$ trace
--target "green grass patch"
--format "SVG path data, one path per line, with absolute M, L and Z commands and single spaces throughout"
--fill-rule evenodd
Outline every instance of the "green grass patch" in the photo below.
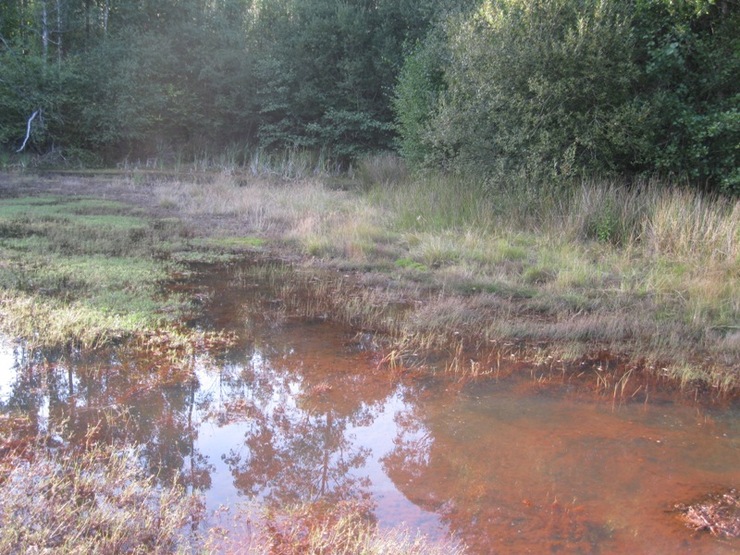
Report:
M 428 271 L 428 267 L 420 262 L 415 261 L 410 258 L 398 258 L 394 263 L 395 267 L 406 269 L 425 272 Z
M 267 244 L 264 239 L 256 237 L 244 237 L 228 236 L 226 237 L 214 237 L 200 238 L 192 242 L 195 246 L 213 249 L 236 250 L 251 250 L 263 248 Z
M 175 251 L 170 254 L 170 259 L 176 263 L 191 264 L 224 264 L 236 261 L 242 258 L 238 253 L 228 252 L 222 252 L 183 250 L 185 251 Z
M 6 199 L 0 203 L 0 292 L 3 297 L 3 309 L 0 318 L 0 327 L 4 333 L 27 340 L 34 345 L 55 346 L 72 342 L 84 346 L 97 346 L 118 338 L 165 325 L 185 309 L 181 299 L 163 294 L 162 284 L 176 267 L 175 261 L 162 259 L 164 244 L 175 250 L 181 243 L 178 224 L 148 220 L 139 209 L 120 202 L 81 197 L 44 196 Z
M 0 202 L 0 219 L 10 219 L 25 215 L 37 219 L 53 216 L 82 215 L 107 215 L 141 213 L 138 209 L 117 201 L 82 197 L 40 196 L 38 197 L 27 197 L 4 199 Z

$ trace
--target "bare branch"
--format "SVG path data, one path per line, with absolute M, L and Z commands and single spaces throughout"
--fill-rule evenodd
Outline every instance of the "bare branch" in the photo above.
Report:
M 30 137 L 31 129 L 31 125 L 34 119 L 36 118 L 40 111 L 40 108 L 32 114 L 28 120 L 27 125 L 27 132 L 24 140 L 21 146 L 16 152 L 18 153 L 22 152 L 25 148 L 28 141 Z

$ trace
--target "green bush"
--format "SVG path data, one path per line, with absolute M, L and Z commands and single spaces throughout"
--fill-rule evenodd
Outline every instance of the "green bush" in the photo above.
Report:
M 488 0 L 471 14 L 451 17 L 408 56 L 395 91 L 395 104 L 401 151 L 412 163 L 483 173 L 498 182 L 516 176 L 553 182 L 578 176 L 618 174 L 630 176 L 660 175 L 685 178 L 699 187 L 709 186 L 734 195 L 740 191 L 737 155 L 740 142 L 740 92 L 736 75 L 740 74 L 740 13 L 737 3 L 718 0 L 696 0 L 692 2 L 591 0 Z

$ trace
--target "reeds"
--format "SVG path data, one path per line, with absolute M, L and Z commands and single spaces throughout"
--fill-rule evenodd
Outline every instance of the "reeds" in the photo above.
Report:
M 183 553 L 188 545 L 186 525 L 197 525 L 201 515 L 200 500 L 188 495 L 177 485 L 161 486 L 140 467 L 138 451 L 130 448 L 118 450 L 100 445 L 83 452 L 54 452 L 38 447 L 31 456 L 27 451 L 24 459 L 15 459 L 10 471 L 0 478 L 0 552 L 7 554 L 47 553 L 92 554 L 127 553 L 158 553 L 175 552 L 179 547 Z
M 226 553 L 241 553 L 245 555 L 421 555 L 462 555 L 467 552 L 465 547 L 450 539 L 431 540 L 421 534 L 412 532 L 401 526 L 386 530 L 380 529 L 373 521 L 371 508 L 365 500 L 344 500 L 332 503 L 325 501 L 306 502 L 292 506 L 266 509 L 260 517 L 250 519 L 250 539 L 212 535 L 208 546 L 211 552 Z

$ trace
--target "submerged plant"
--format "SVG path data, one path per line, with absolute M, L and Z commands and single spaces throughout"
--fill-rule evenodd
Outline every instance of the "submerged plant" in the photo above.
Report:
M 218 529 L 212 529 L 208 546 L 213 552 L 241 553 L 248 555 L 464 555 L 467 551 L 465 547 L 452 539 L 434 541 L 420 534 L 415 534 L 404 528 L 381 530 L 373 520 L 371 508 L 368 503 L 358 500 L 347 500 L 336 503 L 319 501 L 265 510 L 261 516 L 250 522 L 248 541 L 241 535 L 231 538 L 228 534 L 218 535 Z

